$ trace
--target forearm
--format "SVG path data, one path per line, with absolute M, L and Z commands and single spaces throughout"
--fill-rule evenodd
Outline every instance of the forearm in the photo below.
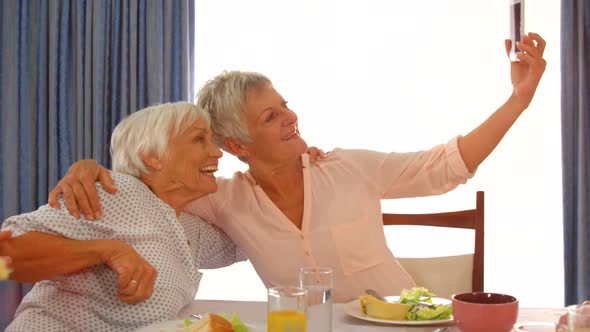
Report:
M 21 236 L 0 242 L 0 255 L 11 257 L 13 261 L 11 279 L 20 282 L 35 282 L 66 274 L 73 273 L 85 268 L 104 263 L 106 257 L 105 252 L 114 245 L 112 240 L 90 240 L 86 241 L 69 239 L 59 236 L 36 232 L 29 232 Z
M 458 146 L 460 153 L 465 164 L 470 172 L 474 172 L 484 159 L 491 153 L 518 118 L 525 109 L 512 95 L 506 102 L 483 123 L 467 135 L 458 140 Z

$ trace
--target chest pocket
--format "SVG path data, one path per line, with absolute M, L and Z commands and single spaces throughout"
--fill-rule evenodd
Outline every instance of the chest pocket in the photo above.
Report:
M 383 262 L 385 257 L 383 249 L 383 234 L 379 234 L 380 230 L 370 223 L 365 215 L 349 223 L 331 225 L 331 234 L 334 241 L 342 269 L 345 275 L 349 276 L 356 272 L 375 266 Z

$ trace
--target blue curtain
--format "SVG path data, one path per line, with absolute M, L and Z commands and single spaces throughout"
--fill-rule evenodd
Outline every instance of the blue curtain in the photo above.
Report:
M 76 0 L 49 1 L 45 0 L 1 0 L 0 5 L 0 216 L 0 222 L 9 216 L 33 210 L 46 203 L 48 192 L 64 174 L 74 161 L 85 158 L 93 158 L 105 165 L 110 165 L 109 142 L 112 129 L 125 115 L 151 104 L 182 100 L 192 100 L 194 93 L 193 81 L 194 57 L 194 3 L 190 0 Z M 4 330 L 21 298 L 30 286 L 4 282 L 0 284 L 0 330 Z
M 590 3 L 586 0 L 562 0 L 561 34 L 562 78 L 562 130 L 563 176 L 564 242 L 565 281 L 565 304 L 579 303 L 590 298 L 590 136 Z

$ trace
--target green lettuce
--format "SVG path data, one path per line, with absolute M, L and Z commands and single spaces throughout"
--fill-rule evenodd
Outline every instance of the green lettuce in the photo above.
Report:
M 413 305 L 407 315 L 408 320 L 439 320 L 452 318 L 452 304 L 432 304 L 432 298 L 435 294 L 432 293 L 427 289 L 423 287 L 415 287 L 409 290 L 404 289 L 400 294 L 399 303 Z
M 223 317 L 228 320 L 231 324 L 234 331 L 235 332 L 250 332 L 249 328 L 244 324 L 236 313 L 235 313 L 230 317 L 226 314 L 219 314 Z
M 413 307 L 410 310 L 407 315 L 408 320 L 420 321 L 423 320 L 436 320 L 449 319 L 452 315 L 452 306 L 449 304 L 440 304 L 438 305 L 434 305 L 429 307 L 417 305 Z
M 403 289 L 400 295 L 399 302 L 403 304 L 416 305 L 420 304 L 420 302 L 432 303 L 432 296 L 436 294 L 433 294 L 427 289 L 423 287 L 415 287 L 409 290 Z

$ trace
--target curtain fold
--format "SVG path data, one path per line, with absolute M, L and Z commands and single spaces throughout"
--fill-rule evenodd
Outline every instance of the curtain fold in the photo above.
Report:
M 150 104 L 193 99 L 194 51 L 194 0 L 63 0 L 57 1 L 35 0 L 2 0 L 0 6 L 0 222 L 10 216 L 33 210 L 46 203 L 48 192 L 64 174 L 74 161 L 85 158 L 93 158 L 106 166 L 110 165 L 109 141 L 113 127 L 125 116 Z M 30 286 L 3 281 L 0 285 L 0 331 L 5 328 L 21 298 Z
M 587 0 L 562 0 L 561 26 L 562 82 L 562 130 L 563 174 L 564 246 L 565 304 L 579 303 L 590 298 L 590 179 L 589 175 L 590 157 L 590 5 Z

